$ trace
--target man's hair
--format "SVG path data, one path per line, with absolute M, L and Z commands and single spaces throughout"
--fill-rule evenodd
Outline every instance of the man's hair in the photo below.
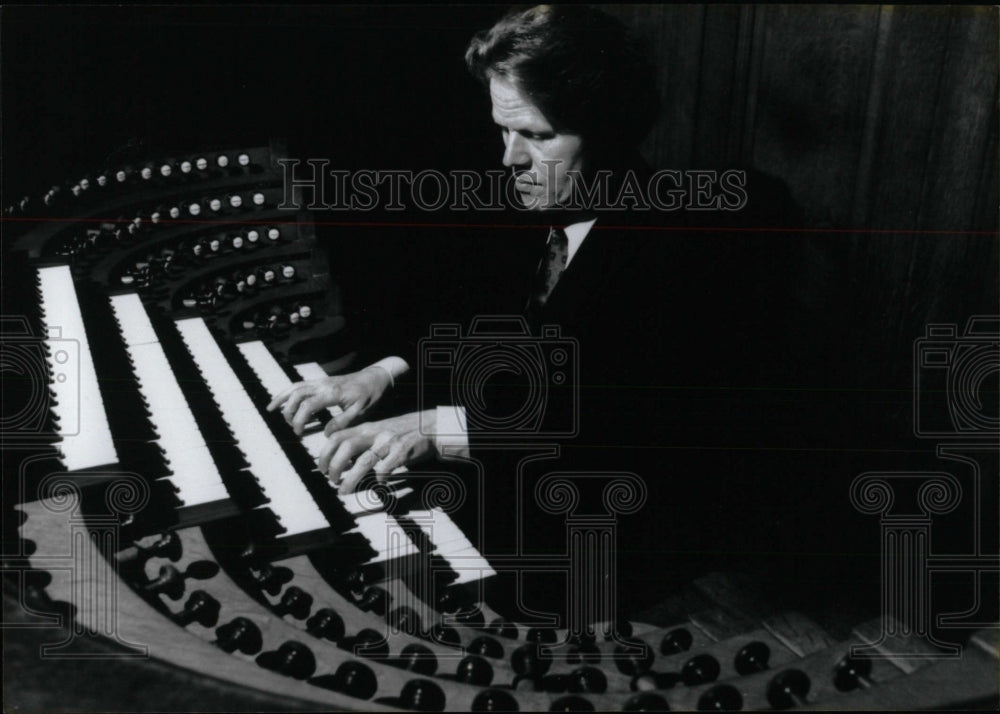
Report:
M 479 33 L 470 42 L 465 58 L 469 71 L 487 87 L 493 75 L 513 82 L 557 130 L 580 134 L 590 144 L 610 152 L 634 150 L 649 131 L 656 116 L 658 101 L 653 65 L 638 41 L 620 20 L 600 11 L 583 5 L 541 5 L 525 10 L 512 11 L 490 29 Z

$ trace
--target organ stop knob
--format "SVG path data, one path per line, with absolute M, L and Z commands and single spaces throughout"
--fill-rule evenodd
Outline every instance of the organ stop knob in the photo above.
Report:
M 806 698 L 811 684 L 808 676 L 800 670 L 790 669 L 780 673 L 773 678 L 767 687 L 767 698 L 772 707 L 776 709 L 784 709 L 807 706 Z
M 519 708 L 517 702 L 512 695 L 505 691 L 497 689 L 489 689 L 478 694 L 474 699 L 471 705 L 471 711 L 476 712 L 505 712 L 518 711 Z
M 683 628 L 677 628 L 665 634 L 661 642 L 660 650 L 662 654 L 669 655 L 678 653 L 689 650 L 693 642 L 693 637 L 687 629 Z
M 210 561 L 197 561 L 190 564 L 182 574 L 174 565 L 166 564 L 160 567 L 158 577 L 141 586 L 144 593 L 151 594 L 163 594 L 174 600 L 179 600 L 185 590 L 184 579 L 189 578 L 201 580 L 210 578 L 217 574 L 220 566 Z
M 651 646 L 639 639 L 628 639 L 615 647 L 615 661 L 619 670 L 626 675 L 635 676 L 643 674 L 651 668 L 654 661 L 654 654 Z
M 492 666 L 483 658 L 475 655 L 471 655 L 462 659 L 459 663 L 456 669 L 455 677 L 457 681 L 478 686 L 488 686 L 492 682 L 494 674 Z
M 333 675 L 322 675 L 309 680 L 310 684 L 341 692 L 349 696 L 366 700 L 371 698 L 376 693 L 378 686 L 376 676 L 368 665 L 355 661 L 351 661 L 341 664 Z
M 698 711 L 729 711 L 742 709 L 743 703 L 743 698 L 739 691 L 733 686 L 724 684 L 720 684 L 706 691 L 698 700 Z
M 244 617 L 238 617 L 230 622 L 221 626 L 216 629 L 216 644 L 226 652 L 231 653 L 237 650 L 245 654 L 251 655 L 259 652 L 263 645 L 262 635 L 260 630 L 254 622 Z
M 206 627 L 211 627 L 216 624 L 221 607 L 219 601 L 204 591 L 197 590 L 192 592 L 185 604 L 184 609 L 173 618 L 180 626 L 186 626 L 192 622 L 196 622 Z
M 770 653 L 770 649 L 765 643 L 758 641 L 754 641 L 744 646 L 737 654 L 734 659 L 734 666 L 737 672 L 742 675 L 747 675 L 767 669 Z
M 834 673 L 834 684 L 839 691 L 849 691 L 859 688 L 869 689 L 872 685 L 870 678 L 872 663 L 870 659 L 857 658 L 847 655 L 836 665 Z
M 404 647 L 398 660 L 397 664 L 405 669 L 422 675 L 429 676 L 434 675 L 437 670 L 437 659 L 434 653 L 428 648 L 423 645 L 417 644 L 410 644 Z
M 623 711 L 632 712 L 644 712 L 665 711 L 669 710 L 668 702 L 661 696 L 657 694 L 648 692 L 632 696 L 623 707 Z
M 467 648 L 469 653 L 483 656 L 495 659 L 503 658 L 504 654 L 503 646 L 496 640 L 490 637 L 482 636 L 475 639 L 470 642 Z
M 582 697 L 574 695 L 560 698 L 551 704 L 549 711 L 555 712 L 590 712 L 595 711 L 594 705 L 586 699 Z
M 297 679 L 306 679 L 312 676 L 316 668 L 316 662 L 315 657 L 309 647 L 293 640 L 284 643 L 275 651 L 265 652 L 258 656 L 256 661 L 260 666 Z
M 307 622 L 307 631 L 314 636 L 326 639 L 333 642 L 336 642 L 343 638 L 345 633 L 345 626 L 343 620 L 337 612 L 329 608 L 322 608 L 315 613 Z
M 297 586 L 291 586 L 286 589 L 281 598 L 279 605 L 275 607 L 275 611 L 281 616 L 287 614 L 298 620 L 305 620 L 309 615 L 313 602 L 313 597 Z

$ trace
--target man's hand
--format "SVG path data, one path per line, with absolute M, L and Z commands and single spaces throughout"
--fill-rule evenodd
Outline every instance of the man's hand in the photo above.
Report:
M 437 411 L 432 409 L 422 412 L 416 412 L 376 422 L 366 423 L 332 433 L 320 454 L 317 462 L 319 470 L 326 475 L 342 494 L 351 493 L 363 476 L 372 471 L 381 482 L 396 468 L 416 462 L 434 453 L 434 431 Z
M 391 377 L 385 369 L 374 365 L 363 370 L 345 375 L 298 382 L 279 393 L 267 406 L 267 411 L 273 411 L 279 407 L 285 420 L 291 425 L 297 435 L 301 435 L 305 426 L 317 412 L 324 408 L 339 406 L 344 412 L 328 422 L 326 433 L 348 426 L 378 401 L 391 383 Z

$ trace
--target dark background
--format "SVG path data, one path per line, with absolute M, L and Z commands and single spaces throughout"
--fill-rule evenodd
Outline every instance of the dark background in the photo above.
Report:
M 864 386 L 903 388 L 910 382 L 909 344 L 929 322 L 961 322 L 972 313 L 995 312 L 997 301 L 997 13 L 986 7 L 716 5 L 605 6 L 637 29 L 649 44 L 659 67 L 663 112 L 643 149 L 653 168 L 756 168 L 783 181 L 801 210 L 803 229 L 838 229 L 838 233 L 804 232 L 795 244 L 798 288 L 806 300 L 836 306 L 840 322 L 868 348 Z M 5 7 L 3 13 L 3 203 L 112 163 L 178 150 L 260 144 L 275 136 L 288 139 L 291 156 L 326 158 L 333 168 L 498 169 L 501 145 L 490 120 L 487 99 L 465 71 L 461 57 L 471 34 L 492 24 L 504 7 L 472 6 L 200 7 Z M 360 254 L 353 239 L 344 258 L 355 262 L 394 253 L 388 232 L 365 231 Z M 333 220 L 366 222 L 372 216 L 337 212 Z
M 486 164 L 482 126 L 492 124 L 473 100 L 485 101 L 461 62 L 464 47 L 475 28 L 489 25 L 503 10 L 495 7 L 80 7 L 5 7 L 3 68 L 5 175 L 8 195 L 101 166 L 113 156 L 146 155 L 201 146 L 239 146 L 284 136 L 294 156 L 328 158 L 334 168 L 399 168 Z
M 748 234 L 788 267 L 770 278 L 794 298 L 776 319 L 807 336 L 795 343 L 807 387 L 824 405 L 810 444 L 814 467 L 803 478 L 822 479 L 846 500 L 847 486 L 859 472 L 885 470 L 952 470 L 934 456 L 935 442 L 912 436 L 913 348 L 929 323 L 955 323 L 960 333 L 968 317 L 998 312 L 997 11 L 990 7 L 654 5 L 608 7 L 647 38 L 660 69 L 661 118 L 643 148 L 654 169 L 754 167 L 783 182 L 799 211 L 798 231 Z M 501 142 L 490 120 L 488 100 L 466 72 L 461 57 L 472 32 L 491 26 L 504 7 L 473 6 L 198 7 L 4 7 L 2 13 L 3 205 L 106 165 L 177 151 L 256 145 L 284 136 L 293 157 L 329 159 L 332 168 L 494 169 L 500 166 Z M 337 213 L 332 220 L 358 223 L 352 228 L 319 226 L 352 301 L 393 310 L 421 284 L 413 278 L 440 270 L 441 256 L 473 246 L 463 232 L 423 230 L 419 245 L 403 244 L 413 233 L 364 225 L 372 216 Z M 825 524 L 834 542 L 870 544 L 861 557 L 878 557 L 878 517 L 854 515 L 855 519 Z M 949 521 L 956 549 L 966 548 L 968 512 Z M 995 374 L 983 394 L 997 393 Z

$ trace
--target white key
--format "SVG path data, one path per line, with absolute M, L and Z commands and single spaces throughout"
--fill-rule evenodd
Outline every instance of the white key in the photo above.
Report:
M 268 506 L 286 530 L 285 535 L 293 535 L 330 527 L 326 519 L 238 379 L 226 360 L 214 338 L 201 318 L 187 318 L 176 322 L 180 335 L 212 393 L 215 401 L 269 502 Z
M 449 556 L 442 556 L 448 564 L 458 575 L 453 584 L 462 584 L 477 581 L 496 574 L 489 564 L 478 552 L 475 548 L 471 546 L 464 550 L 453 553 Z
M 259 340 L 239 344 L 238 348 L 270 397 L 273 397 L 294 383 L 264 344 Z M 322 431 L 304 435 L 300 441 L 314 459 L 318 459 L 320 453 L 327 440 L 327 436 Z M 325 377 L 326 373 L 317 362 L 296 365 L 295 370 L 304 380 Z M 337 495 L 351 514 L 374 510 L 357 504 L 367 503 L 369 499 Z M 328 409 L 332 416 L 343 412 L 338 405 Z M 411 488 L 397 494 L 398 498 L 413 492 Z M 405 466 L 394 470 L 393 473 L 406 472 Z
M 358 491 L 349 494 L 337 496 L 349 514 L 355 515 L 378 512 L 384 510 L 380 500 L 372 491 L 372 489 Z M 413 493 L 414 489 L 407 487 L 396 488 L 395 483 L 386 482 L 398 499 Z
M 291 380 L 262 341 L 257 340 L 251 342 L 239 343 L 238 348 L 268 393 L 272 397 L 292 384 Z
M 448 514 L 438 509 L 427 511 L 414 511 L 409 515 L 419 526 L 434 546 L 433 555 L 438 555 L 448 563 L 451 568 L 459 574 L 458 583 L 470 582 L 494 575 L 495 572 Z
M 346 511 L 355 518 L 357 527 L 351 531 L 362 535 L 377 554 L 369 563 L 383 562 L 399 557 L 416 554 L 419 550 L 395 519 L 380 512 L 384 509 L 381 502 L 372 492 L 360 491 L 350 494 L 336 494 Z M 239 344 L 238 348 L 271 398 L 294 383 L 264 344 L 258 340 Z M 316 432 L 302 437 L 302 443 L 313 458 L 317 457 L 328 439 L 323 432 Z M 294 366 L 296 371 L 304 380 L 321 378 L 327 376 L 319 363 L 307 363 Z M 413 488 L 401 486 L 402 480 L 387 481 L 388 486 L 394 489 L 396 498 L 402 498 L 414 492 Z M 336 406 L 329 410 L 334 415 L 342 413 L 341 409 Z M 397 540 L 395 546 L 390 542 L 395 536 Z M 405 471 L 405 467 L 396 471 Z
M 366 562 L 371 563 L 383 562 L 396 558 L 418 554 L 418 550 L 403 529 L 393 517 L 386 514 L 377 513 L 356 516 L 357 527 L 350 532 L 360 533 L 378 554 Z
M 150 321 L 144 305 L 137 294 L 123 294 L 110 297 L 110 300 L 124 340 L 126 345 L 131 346 L 146 344 L 158 343 L 159 339 Z
M 431 542 L 437 546 L 444 545 L 462 540 L 468 541 L 461 530 L 446 513 L 437 508 L 429 511 L 412 511 L 408 516 L 416 522 Z
M 258 340 L 239 344 L 238 348 L 271 398 L 293 384 L 293 383 L 263 342 Z M 322 431 L 314 432 L 320 427 L 317 420 L 305 425 L 306 436 L 303 441 L 312 456 L 318 459 L 318 451 L 325 442 L 325 436 Z M 343 412 L 338 405 L 329 409 L 332 416 Z M 325 372 L 315 363 L 310 364 L 320 371 L 320 376 L 326 376 Z M 307 379 L 316 378 L 312 376 Z
M 59 419 L 60 459 L 67 470 L 72 471 L 119 463 L 115 449 L 70 269 L 67 265 L 39 268 L 39 288 L 43 315 L 48 334 L 45 343 L 48 349 L 47 360 L 53 381 L 49 385 L 57 403 L 52 405 L 52 412 Z
M 320 379 L 328 376 L 322 366 L 315 362 L 298 364 L 294 366 L 295 371 L 305 380 Z M 334 405 L 326 409 L 330 415 L 335 417 L 343 413 L 343 409 L 338 405 Z
M 134 369 L 140 392 L 148 404 L 151 421 L 159 436 L 156 442 L 161 448 L 172 474 L 168 479 L 177 489 L 178 497 L 185 507 L 228 499 L 229 495 L 182 391 L 173 375 L 173 371 L 138 295 L 133 294 L 111 296 L 111 304 Z

